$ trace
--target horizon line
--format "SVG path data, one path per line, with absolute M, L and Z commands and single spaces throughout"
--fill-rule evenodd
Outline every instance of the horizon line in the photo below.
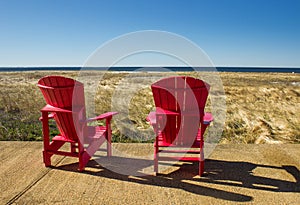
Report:
M 205 66 L 198 66 L 178 65 L 121 65 L 107 66 L 103 65 L 99 66 L 91 66 L 71 65 L 23 65 L 15 65 L 1 66 L 0 64 L 0 69 L 3 68 L 36 68 L 40 67 L 42 68 L 51 67 L 55 67 L 59 68 L 59 67 L 63 68 L 74 67 L 80 67 L 85 68 L 83 67 L 91 68 L 95 67 L 95 68 L 114 67 L 201 67 L 205 68 L 210 67 L 208 68 L 219 67 L 236 67 L 255 68 L 296 68 L 300 68 L 300 64 L 299 66 L 275 66 L 269 65 L 271 66 L 249 65 L 225 65 Z

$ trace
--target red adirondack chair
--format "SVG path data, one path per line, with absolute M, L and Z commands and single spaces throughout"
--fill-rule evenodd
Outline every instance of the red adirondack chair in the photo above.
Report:
M 213 117 L 211 113 L 205 113 L 204 111 L 210 87 L 208 84 L 201 80 L 190 77 L 180 76 L 182 77 L 169 77 L 160 80 L 151 85 L 153 95 L 156 108 L 156 112 L 150 112 L 147 119 L 153 127 L 156 134 L 154 157 L 154 169 L 155 175 L 158 171 L 158 161 L 169 161 L 173 160 L 186 161 L 199 161 L 199 175 L 201 176 L 204 171 L 204 149 L 203 151 L 204 141 L 203 136 L 208 125 L 213 121 Z
M 79 157 L 79 170 L 83 171 L 88 162 L 93 155 L 106 140 L 107 144 L 107 155 L 111 157 L 111 120 L 113 115 L 117 114 L 117 112 L 109 112 L 98 116 L 94 118 L 87 119 L 86 116 L 85 100 L 84 95 L 84 85 L 81 83 L 72 79 L 60 76 L 47 76 L 42 78 L 38 82 L 38 86 L 41 90 L 47 104 L 44 108 L 41 109 L 42 117 L 39 119 L 42 121 L 43 129 L 43 140 L 44 144 L 43 159 L 46 167 L 51 166 L 51 158 L 53 154 L 75 157 Z M 49 135 L 49 119 L 54 119 L 60 134 L 50 139 Z M 106 120 L 106 126 L 90 126 L 86 123 L 93 121 L 96 121 L 99 120 Z M 70 151 L 61 151 L 60 148 L 66 143 L 70 143 Z

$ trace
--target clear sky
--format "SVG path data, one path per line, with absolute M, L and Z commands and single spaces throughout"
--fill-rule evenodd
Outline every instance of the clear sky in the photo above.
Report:
M 185 37 L 195 43 L 206 52 L 215 65 L 236 66 L 291 66 L 300 67 L 300 0 L 168 0 L 50 0 L 0 0 L 0 66 L 36 66 L 59 65 L 63 66 L 74 65 L 82 66 L 91 53 L 104 43 L 126 33 L 142 30 L 158 30 L 171 32 Z

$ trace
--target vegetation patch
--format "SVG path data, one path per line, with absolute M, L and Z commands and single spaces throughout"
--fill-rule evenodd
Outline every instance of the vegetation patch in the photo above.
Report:
M 291 73 L 225 73 L 219 73 L 222 80 L 226 98 L 226 120 L 220 143 L 255 143 L 259 144 L 266 143 L 300 143 L 300 105 L 300 75 Z M 145 121 L 149 112 L 154 109 L 154 104 L 150 86 L 145 82 L 150 79 L 158 78 L 175 74 L 173 73 L 133 73 L 101 72 L 91 71 L 83 75 L 96 77 L 99 75 L 99 85 L 88 85 L 96 87 L 96 95 L 92 96 L 87 86 L 85 91 L 87 103 L 94 100 L 95 106 L 94 110 L 87 106 L 88 116 L 113 110 L 121 113 L 113 118 L 113 142 L 153 142 L 154 134 L 150 125 Z M 60 75 L 77 79 L 78 72 L 44 71 L 28 72 L 0 72 L 0 140 L 42 140 L 42 129 L 40 119 L 40 109 L 46 104 L 36 84 L 41 77 L 48 75 Z M 210 94 L 207 106 L 207 111 L 211 110 L 210 99 L 221 94 L 212 90 Z M 51 121 L 50 128 L 51 134 L 55 136 L 58 132 L 55 127 L 55 123 Z M 192 71 L 185 73 L 175 73 L 179 75 L 196 76 Z M 216 120 L 213 126 L 218 127 L 220 122 Z M 125 96 L 132 89 L 133 96 Z M 129 98 L 129 102 L 120 100 Z M 221 104 L 219 109 L 223 109 Z

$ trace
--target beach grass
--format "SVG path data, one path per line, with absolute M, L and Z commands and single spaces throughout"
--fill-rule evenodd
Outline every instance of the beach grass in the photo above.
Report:
M 300 75 L 295 73 L 237 73 L 223 72 L 218 74 L 223 84 L 226 101 L 226 106 L 220 105 L 220 109 L 226 110 L 226 118 L 222 135 L 218 142 L 223 143 L 254 143 L 258 144 L 269 143 L 300 143 Z M 150 79 L 154 80 L 163 76 L 174 75 L 174 73 L 134 73 L 102 72 L 90 71 L 80 75 L 79 79 L 99 79 L 96 84 L 92 81 L 85 86 L 86 102 L 95 102 L 95 107 L 87 112 L 91 115 L 104 113 L 111 110 L 120 112 L 119 116 L 113 121 L 113 141 L 118 142 L 149 142 L 153 140 L 153 130 L 146 121 L 147 114 L 155 108 L 150 87 L 146 82 Z M 39 78 L 48 75 L 60 75 L 77 79 L 80 74 L 75 71 L 30 71 L 26 72 L 0 72 L 0 140 L 42 140 L 42 128 L 39 120 L 40 110 L 45 104 L 42 94 L 36 85 Z M 185 73 L 176 73 L 176 75 L 185 75 L 196 76 L 192 71 Z M 50 129 L 53 135 L 57 133 L 53 121 Z M 212 90 L 210 94 L 210 98 L 220 95 Z M 213 126 L 220 126 L 217 115 Z M 210 112 L 211 106 L 209 98 L 207 108 Z M 90 92 L 91 88 L 95 88 L 95 96 Z M 138 135 L 140 130 L 144 136 Z

